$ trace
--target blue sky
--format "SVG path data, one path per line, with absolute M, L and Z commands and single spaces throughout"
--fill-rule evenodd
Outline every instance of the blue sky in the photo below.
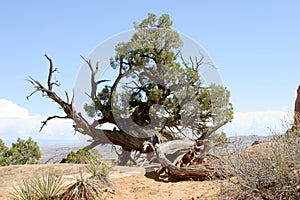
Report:
M 32 90 L 31 86 L 25 80 L 29 75 L 42 81 L 46 81 L 48 69 L 48 63 L 43 56 L 46 52 L 53 60 L 60 73 L 55 76 L 61 82 L 61 94 L 66 90 L 71 91 L 74 86 L 82 61 L 80 55 L 87 56 L 99 44 L 111 36 L 133 28 L 132 21 L 139 21 L 145 18 L 149 12 L 159 15 L 166 13 L 170 15 L 174 23 L 173 28 L 197 41 L 207 52 L 219 70 L 225 86 L 231 91 L 231 98 L 236 113 L 254 116 L 261 116 L 254 113 L 273 112 L 291 112 L 296 95 L 296 90 L 300 82 L 300 49 L 300 11 L 300 1 L 280 1 L 272 0 L 260 1 L 256 0 L 252 1 L 193 1 L 189 0 L 181 1 L 176 0 L 170 1 L 102 1 L 97 1 L 45 1 L 41 2 L 33 1 L 9 1 L 1 4 L 0 11 L 0 81 L 0 98 L 13 103 L 18 107 L 28 111 L 27 116 L 45 116 L 59 112 L 57 106 L 39 95 L 35 95 L 27 102 L 26 97 Z M 5 134 L 0 125 L 0 138 Z M 255 123 L 250 126 L 255 129 Z M 231 127 L 230 131 L 237 132 Z M 258 119 L 252 121 L 264 121 Z M 274 117 L 274 113 L 269 114 Z

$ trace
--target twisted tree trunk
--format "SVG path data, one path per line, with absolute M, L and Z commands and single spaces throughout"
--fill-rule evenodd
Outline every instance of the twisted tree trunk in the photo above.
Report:
M 54 91 L 53 88 L 54 85 L 58 86 L 59 85 L 57 81 L 53 82 L 52 79 L 53 74 L 58 70 L 53 67 L 53 61 L 46 55 L 45 56 L 49 62 L 49 73 L 48 75 L 47 86 L 45 87 L 38 81 L 29 76 L 28 81 L 33 85 L 35 89 L 31 94 L 27 96 L 27 99 L 37 92 L 41 92 L 60 106 L 66 115 L 64 116 L 60 116 L 56 115 L 48 117 L 42 124 L 40 131 L 46 126 L 49 121 L 55 118 L 68 119 L 73 120 L 74 124 L 73 126 L 76 132 L 89 136 L 93 139 L 91 143 L 84 148 L 89 150 L 99 145 L 109 144 L 121 146 L 123 150 L 129 152 L 122 155 L 125 157 L 124 164 L 131 151 L 138 151 L 143 153 L 156 152 L 157 158 L 163 167 L 158 171 L 158 175 L 167 176 L 173 180 L 179 180 L 193 178 L 198 180 L 202 180 L 206 179 L 213 174 L 213 170 L 209 168 L 197 169 L 184 168 L 176 165 L 174 163 L 179 163 L 182 158 L 189 153 L 189 149 L 193 148 L 196 146 L 204 146 L 202 150 L 201 154 L 205 154 L 210 149 L 204 139 L 209 136 L 227 122 L 226 121 L 213 127 L 207 131 L 203 138 L 202 137 L 195 141 L 183 137 L 175 139 L 171 136 L 165 137 L 163 133 L 157 130 L 147 130 L 142 128 L 138 128 L 128 133 L 126 131 L 117 129 L 109 130 L 102 130 L 96 127 L 100 124 L 109 122 L 117 125 L 110 113 L 102 118 L 101 120 L 96 120 L 92 123 L 88 123 L 81 113 L 76 111 L 73 105 L 74 94 L 70 102 L 68 93 L 66 91 L 66 100 L 61 99 Z M 97 86 L 107 80 L 96 81 L 95 77 L 98 71 L 98 63 L 94 71 L 91 62 L 83 58 L 86 62 L 91 71 L 91 93 L 89 94 L 90 98 L 94 101 L 96 97 Z M 177 155 L 172 159 L 174 164 L 168 159 L 163 152 L 167 153 L 169 155 Z M 166 175 L 162 175 L 162 171 L 167 171 Z M 165 141 L 161 144 L 157 145 L 160 141 Z M 102 105 L 99 102 L 95 102 L 99 103 L 100 109 Z

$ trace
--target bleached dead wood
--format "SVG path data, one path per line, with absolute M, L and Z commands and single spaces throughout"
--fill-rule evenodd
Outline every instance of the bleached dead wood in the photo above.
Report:
M 70 119 L 74 122 L 73 126 L 76 132 L 92 137 L 92 142 L 84 148 L 91 149 L 100 144 L 111 144 L 121 146 L 123 150 L 130 152 L 133 151 L 137 151 L 145 153 L 150 152 L 156 152 L 157 158 L 161 164 L 161 169 L 164 169 L 166 173 L 163 176 L 160 169 L 158 172 L 162 177 L 168 177 L 169 180 L 180 180 L 192 178 L 198 180 L 205 180 L 214 175 L 212 169 L 206 168 L 191 168 L 175 166 L 171 161 L 175 162 L 184 157 L 190 148 L 196 145 L 203 146 L 203 150 L 202 153 L 205 153 L 208 149 L 205 142 L 205 136 L 209 136 L 219 128 L 227 122 L 225 122 L 217 125 L 208 130 L 208 131 L 203 137 L 198 139 L 197 141 L 182 137 L 175 140 L 169 141 L 170 139 L 164 138 L 163 143 L 158 144 L 158 138 L 163 136 L 156 130 L 152 130 L 140 128 L 133 130 L 129 133 L 124 130 L 120 130 L 116 129 L 112 130 L 102 130 L 96 127 L 100 124 L 109 123 L 117 124 L 109 114 L 101 119 L 90 123 L 74 108 L 73 103 L 74 95 L 69 102 L 69 96 L 66 92 L 66 100 L 64 100 L 57 95 L 53 89 L 54 85 L 58 86 L 59 85 L 57 81 L 52 81 L 53 74 L 56 70 L 51 59 L 46 54 L 45 56 L 49 62 L 49 72 L 47 82 L 47 87 L 43 86 L 40 82 L 30 77 L 28 81 L 33 85 L 35 89 L 27 98 L 31 97 L 35 93 L 40 92 L 45 96 L 49 98 L 59 105 L 67 115 L 61 116 L 56 115 L 48 117 L 45 121 L 42 122 L 41 130 L 46 126 L 49 121 L 55 118 Z M 89 95 L 92 100 L 94 100 L 96 96 L 97 86 L 108 80 L 95 80 L 96 73 L 98 72 L 98 63 L 95 69 L 92 66 L 91 61 L 84 59 L 91 71 L 91 91 Z M 109 107 L 105 108 L 100 102 L 97 102 L 100 109 L 102 108 L 109 110 Z M 117 80 L 121 79 L 122 74 L 120 73 Z M 165 154 L 173 156 L 166 157 Z M 116 87 L 116 82 L 115 84 L 111 87 Z
M 158 171 L 160 177 L 166 181 L 176 181 L 192 179 L 195 180 L 207 180 L 211 177 L 213 176 L 217 176 L 217 174 L 215 174 L 213 169 L 208 169 L 204 167 L 202 168 L 196 168 L 180 167 L 176 166 L 165 157 L 164 153 L 160 150 L 160 145 L 156 145 L 155 148 L 157 157 L 161 165 L 161 167 Z

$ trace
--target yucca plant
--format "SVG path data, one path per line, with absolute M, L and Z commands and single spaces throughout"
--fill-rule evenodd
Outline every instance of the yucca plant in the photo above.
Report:
M 51 172 L 46 172 L 48 173 L 44 173 L 40 176 L 35 177 L 31 179 L 23 180 L 21 184 L 16 187 L 14 187 L 13 191 L 11 194 L 11 198 L 14 200 L 49 200 L 58 199 L 59 193 L 61 193 L 63 189 L 63 181 L 61 176 L 58 176 Z
M 47 172 L 49 173 L 43 173 L 41 177 L 40 178 L 36 178 L 33 180 L 34 184 L 34 189 L 33 187 L 34 192 L 38 198 L 38 199 L 43 200 L 49 200 L 58 197 L 60 192 L 62 191 L 64 186 L 63 183 L 62 176 L 58 176 L 51 172 Z
M 35 198 L 35 194 L 33 192 L 33 185 L 32 180 L 28 179 L 29 180 L 22 180 L 22 183 L 20 185 L 13 187 L 13 191 L 10 194 L 11 199 L 16 200 L 34 200 Z
M 68 185 L 64 184 L 62 176 L 58 176 L 52 172 L 42 173 L 41 176 L 38 176 L 31 179 L 23 180 L 19 186 L 14 188 L 14 190 L 11 194 L 12 200 L 74 200 L 91 199 L 95 200 L 99 199 L 103 199 L 102 188 L 106 186 L 113 187 L 112 183 L 109 181 L 108 176 L 111 170 L 111 168 L 104 163 L 97 159 L 89 159 L 86 166 L 85 170 L 89 172 L 89 176 L 84 176 L 82 168 L 80 172 L 80 177 Z

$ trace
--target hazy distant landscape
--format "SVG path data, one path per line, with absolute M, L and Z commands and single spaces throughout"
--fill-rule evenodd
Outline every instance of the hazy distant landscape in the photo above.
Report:
M 40 148 L 42 155 L 40 161 L 39 159 L 39 163 L 43 164 L 58 163 L 64 158 L 66 158 L 67 154 L 68 154 L 72 151 L 76 151 L 79 149 L 84 147 L 85 146 L 77 145 L 65 145 L 61 144 L 60 146 L 58 145 L 54 147 L 49 146 L 51 145 L 41 146 Z M 116 158 L 117 156 L 110 146 L 106 145 L 107 146 L 100 146 L 100 145 L 95 148 L 96 149 L 100 152 L 104 159 L 105 158 Z
M 42 155 L 40 161 L 39 159 L 39 163 L 43 164 L 58 163 L 64 158 L 66 158 L 67 154 L 71 152 L 72 151 L 76 151 L 79 149 L 85 147 L 83 146 L 84 145 L 76 144 L 75 140 L 74 143 L 70 142 L 67 144 L 62 142 L 58 143 L 56 143 L 53 141 L 50 141 L 43 143 L 40 144 L 40 148 Z M 239 146 L 241 148 L 246 148 L 252 145 L 254 141 L 263 140 L 269 140 L 273 137 L 271 136 L 265 136 L 252 135 L 248 136 L 233 136 L 228 138 L 230 142 L 234 142 L 230 145 L 233 148 L 235 141 Z M 110 145 L 100 146 L 100 145 L 95 148 L 102 154 L 103 158 L 117 158 L 117 156 L 113 149 L 112 149 Z

